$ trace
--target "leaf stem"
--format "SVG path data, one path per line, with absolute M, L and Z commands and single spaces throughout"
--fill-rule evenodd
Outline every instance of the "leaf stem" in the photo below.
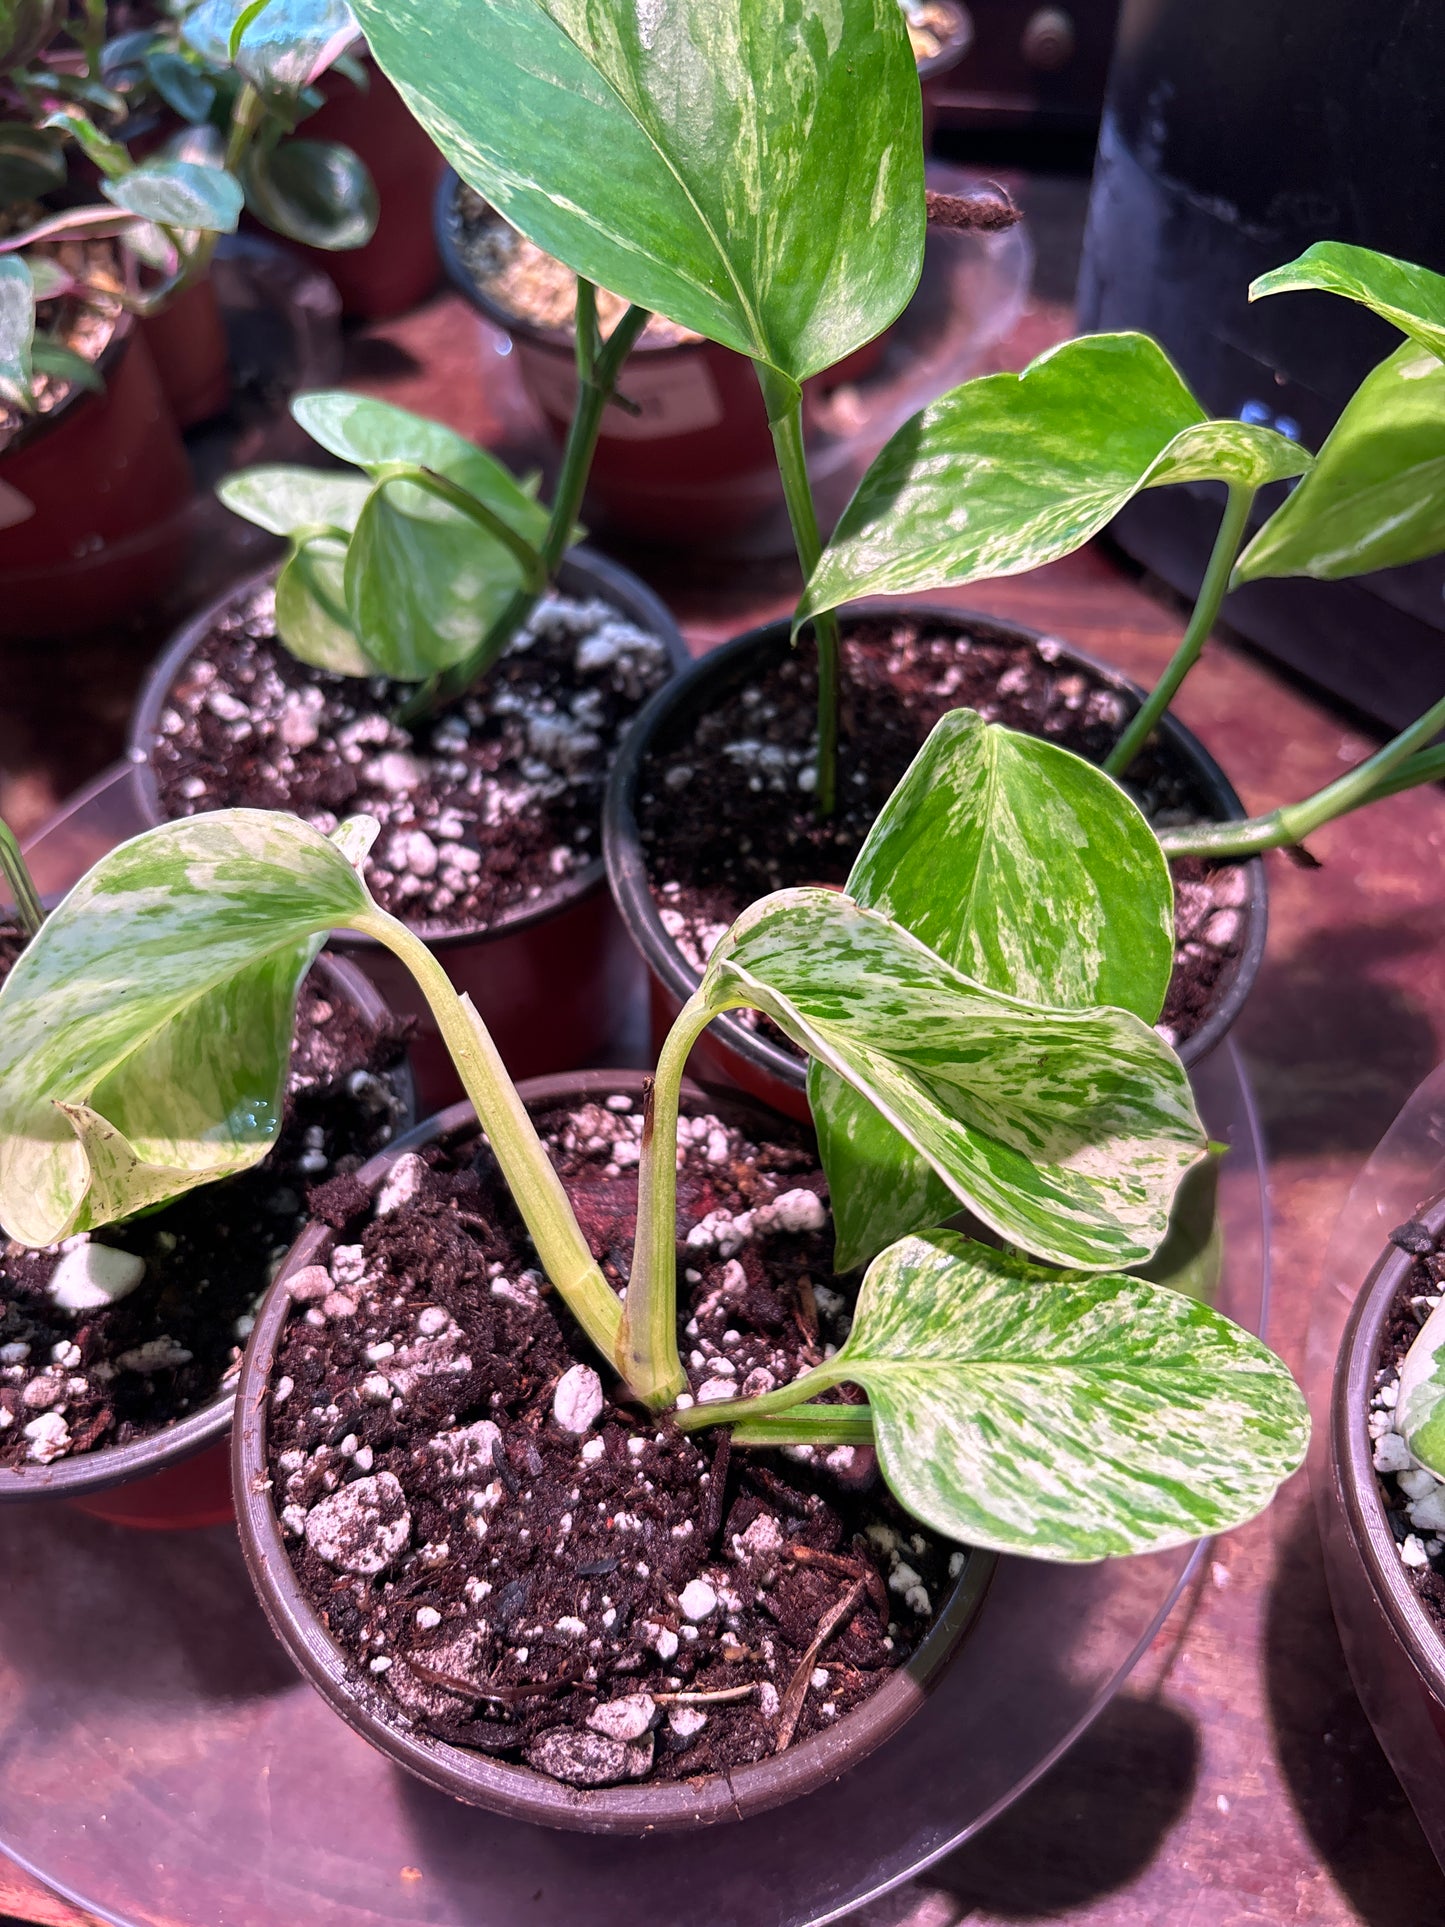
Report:
M 874 1442 L 873 1414 L 868 1404 L 830 1404 L 826 1405 L 801 1405 L 791 1411 L 771 1416 L 745 1418 L 734 1427 L 733 1444 L 776 1447 L 788 1445 L 847 1446 L 871 1446 Z
M 623 1308 L 589 1250 L 564 1189 L 483 1022 L 468 998 L 460 997 L 427 947 L 401 921 L 378 909 L 357 917 L 352 927 L 384 944 L 406 965 L 421 988 L 549 1278 L 593 1344 L 608 1359 L 615 1355 Z
M 540 551 L 488 505 L 452 479 L 424 465 L 411 463 L 395 463 L 377 471 L 379 484 L 405 483 L 418 487 L 467 517 L 509 550 L 522 567 L 524 584 L 535 595 L 540 593 L 546 582 L 546 568 Z
M 6 822 L 0 818 L 0 870 L 9 886 L 20 921 L 27 937 L 33 937 L 41 928 L 45 915 L 39 896 L 15 835 Z
M 1201 653 L 1219 613 L 1245 533 L 1247 520 L 1256 492 L 1254 488 L 1231 483 L 1225 510 L 1200 590 L 1186 631 L 1162 676 L 1102 764 L 1106 774 L 1122 779 L 1156 726 Z
M 803 433 L 801 392 L 797 385 L 760 362 L 755 364 L 766 407 L 798 560 L 805 585 L 811 577 L 822 553 L 822 543 L 807 465 Z M 817 653 L 818 703 L 818 748 L 815 791 L 815 812 L 824 819 L 831 817 L 836 807 L 841 637 L 837 611 L 832 609 L 811 618 Z
M 676 1195 L 677 1127 L 681 1081 L 689 1051 L 715 1013 L 699 990 L 684 1004 L 664 1043 L 645 1101 L 633 1260 L 616 1352 L 619 1371 L 653 1410 L 670 1403 L 687 1385 L 676 1342 Z
M 685 1431 L 694 1431 L 722 1423 L 741 1425 L 771 1419 L 780 1414 L 789 1413 L 820 1393 L 846 1380 L 848 1370 L 838 1368 L 838 1360 L 834 1359 L 811 1369 L 790 1383 L 775 1390 L 752 1398 L 722 1401 L 687 1408 L 675 1414 L 676 1424 Z M 840 1407 L 838 1411 L 855 1411 L 868 1408 Z M 822 1408 L 831 1414 L 835 1408 Z
M 1159 840 L 1167 855 L 1243 856 L 1298 843 L 1331 820 L 1385 796 L 1445 774 L 1445 746 L 1427 749 L 1425 745 L 1445 726 L 1444 697 L 1374 755 L 1307 799 L 1248 820 L 1227 823 L 1190 825 L 1161 832 Z

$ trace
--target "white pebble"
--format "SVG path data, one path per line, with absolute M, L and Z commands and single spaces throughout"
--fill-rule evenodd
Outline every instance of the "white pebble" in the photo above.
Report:
M 588 1717 L 588 1726 L 612 1739 L 626 1743 L 639 1739 L 652 1725 L 656 1716 L 656 1705 L 649 1694 L 637 1693 L 598 1704 Z
M 718 1602 L 717 1595 L 712 1586 L 700 1578 L 694 1578 L 685 1586 L 679 1596 L 679 1602 L 686 1617 L 695 1622 L 701 1621 L 716 1610 Z
M 1429 1558 L 1423 1542 L 1412 1532 L 1405 1539 L 1400 1548 L 1400 1558 L 1407 1567 L 1422 1568 L 1429 1564 Z
M 675 1656 L 679 1647 L 678 1633 L 669 1628 L 646 1622 L 643 1628 L 644 1639 L 664 1662 Z
M 672 1707 L 668 1716 L 668 1724 L 673 1733 L 683 1740 L 691 1740 L 707 1725 L 707 1715 L 700 1708 L 684 1705 Z
M 581 1449 L 581 1457 L 584 1461 L 594 1462 L 604 1457 L 605 1447 L 604 1441 L 600 1438 L 587 1439 Z
M 64 1310 L 79 1311 L 100 1308 L 122 1299 L 139 1285 L 145 1274 L 145 1261 L 135 1254 L 102 1244 L 87 1242 L 66 1252 L 52 1274 L 47 1289 L 54 1302 Z
M 68 1451 L 70 1440 L 67 1422 L 59 1413 L 48 1412 L 26 1423 L 22 1434 L 30 1441 L 27 1455 L 31 1460 L 41 1464 L 48 1464 Z
M 1373 1461 L 1375 1469 L 1382 1473 L 1402 1472 L 1410 1468 L 1412 1460 L 1404 1439 L 1397 1432 L 1391 1431 L 1383 1434 L 1375 1443 Z
M 422 1606 L 415 1613 L 415 1624 L 421 1630 L 430 1630 L 441 1624 L 441 1613 L 436 1609 L 429 1606 Z
M 422 1159 L 414 1153 L 406 1153 L 397 1159 L 378 1191 L 375 1206 L 375 1215 L 384 1216 L 404 1206 L 420 1191 L 427 1169 Z
M 578 1363 L 563 1374 L 555 1389 L 553 1405 L 554 1419 L 563 1430 L 578 1436 L 587 1432 L 603 1409 L 603 1391 L 599 1375 L 590 1367 Z

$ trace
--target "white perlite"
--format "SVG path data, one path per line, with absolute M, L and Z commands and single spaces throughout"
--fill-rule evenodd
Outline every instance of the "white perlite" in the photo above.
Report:
M 1411 1468 L 1412 1460 L 1404 1440 L 1398 1433 L 1391 1431 L 1383 1434 L 1375 1442 L 1373 1458 L 1374 1467 L 1378 1472 L 1385 1473 L 1403 1472 Z
M 66 1252 L 52 1274 L 48 1286 L 50 1296 L 60 1308 L 72 1311 L 97 1309 L 116 1302 L 131 1293 L 142 1281 L 146 1269 L 145 1260 L 135 1254 L 93 1242 L 85 1242 Z
M 428 1449 L 442 1461 L 446 1477 L 454 1479 L 475 1479 L 491 1469 L 501 1436 L 498 1426 L 492 1421 L 482 1420 L 464 1428 L 458 1428 L 437 1434 L 428 1441 Z
M 637 1693 L 596 1705 L 588 1718 L 588 1726 L 614 1740 L 625 1743 L 637 1740 L 652 1727 L 657 1711 L 654 1700 L 647 1693 Z
M 423 1160 L 414 1153 L 407 1153 L 399 1157 L 378 1191 L 374 1208 L 376 1217 L 387 1215 L 408 1203 L 420 1190 L 427 1169 Z
M 690 1620 L 696 1622 L 703 1620 L 716 1610 L 718 1602 L 717 1595 L 712 1586 L 700 1578 L 695 1578 L 686 1585 L 678 1596 L 683 1613 Z
M 311 1508 L 306 1517 L 306 1539 L 317 1556 L 337 1569 L 360 1575 L 373 1575 L 386 1569 L 407 1545 L 412 1528 L 401 1485 L 392 1473 L 385 1472 L 347 1484 Z
M 67 1422 L 59 1413 L 48 1412 L 23 1426 L 23 1434 L 29 1442 L 26 1455 L 34 1462 L 48 1464 L 65 1453 L 69 1449 L 70 1440 Z
M 680 1739 L 691 1740 L 707 1725 L 707 1715 L 700 1708 L 684 1705 L 672 1707 L 668 1716 L 668 1723 L 672 1732 Z
M 578 1363 L 563 1374 L 555 1389 L 553 1405 L 554 1419 L 563 1430 L 578 1436 L 587 1432 L 600 1414 L 603 1406 L 603 1391 L 599 1375 L 590 1367 Z

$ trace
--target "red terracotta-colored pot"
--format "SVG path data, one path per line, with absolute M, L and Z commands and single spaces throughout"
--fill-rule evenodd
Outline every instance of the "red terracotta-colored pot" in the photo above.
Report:
M 234 1516 L 229 1484 L 227 1435 L 231 1426 L 235 1389 L 231 1387 L 166 1429 L 131 1444 L 108 1447 L 20 1470 L 0 1468 L 0 1505 L 62 1500 L 93 1516 L 137 1529 L 172 1530 L 196 1528 L 225 1522 Z M 386 1019 L 388 1009 L 367 978 L 348 961 L 323 953 L 315 966 L 338 1001 L 350 1002 L 372 1023 Z M 392 1073 L 403 1099 L 402 1123 L 408 1126 L 415 1113 L 415 1092 L 410 1070 L 405 1062 Z
M 232 387 L 227 338 L 212 281 L 208 275 L 179 294 L 158 313 L 143 320 L 142 329 L 156 367 L 161 386 L 178 426 L 184 430 L 210 419 L 227 408 Z
M 435 290 L 441 278 L 441 265 L 432 228 L 432 200 L 443 165 L 442 157 L 390 81 L 373 62 L 366 61 L 369 86 L 363 91 L 341 73 L 329 72 L 319 83 L 326 103 L 299 128 L 300 138 L 333 141 L 352 149 L 366 164 L 378 192 L 380 212 L 373 240 L 358 250 L 328 251 L 287 243 L 330 277 L 341 294 L 344 315 L 361 320 L 385 320 L 413 308 Z
M 487 930 L 467 929 L 426 935 L 456 988 L 471 995 L 514 1077 L 548 1074 L 602 1057 L 623 1025 L 639 986 L 637 955 L 606 890 L 604 859 L 600 856 L 533 902 L 515 909 Z M 417 1021 L 412 1057 L 424 1108 L 454 1101 L 461 1088 L 432 1016 L 412 978 L 393 955 L 371 939 L 340 934 L 334 947 L 361 965 L 394 1010 Z M 156 662 L 134 711 L 129 738 L 140 812 L 149 825 L 165 820 L 149 755 L 172 684 L 227 602 L 253 591 L 261 576 L 232 590 L 190 620 Z M 676 671 L 691 660 L 666 606 L 635 576 L 600 555 L 577 548 L 558 571 L 558 588 L 582 599 L 601 596 L 664 642 Z
M 345 1721 L 393 1761 L 454 1798 L 517 1819 L 569 1831 L 631 1835 L 691 1830 L 760 1813 L 835 1780 L 893 1734 L 920 1708 L 973 1622 L 998 1562 L 995 1555 L 969 1548 L 962 1571 L 917 1652 L 869 1700 L 832 1726 L 771 1759 L 688 1781 L 579 1792 L 541 1775 L 444 1742 L 408 1725 L 365 1675 L 354 1676 L 297 1583 L 276 1518 L 267 1471 L 268 1392 L 277 1349 L 291 1308 L 286 1280 L 297 1270 L 319 1259 L 332 1233 L 314 1224 L 302 1233 L 263 1304 L 243 1363 L 232 1443 L 232 1472 L 238 1524 L 247 1567 L 273 1629 L 297 1666 Z M 597 1071 L 526 1082 L 519 1095 L 534 1110 L 575 1098 L 580 1104 L 617 1091 L 639 1099 L 647 1081 L 640 1072 Z M 424 1123 L 361 1170 L 360 1179 L 374 1189 L 401 1153 L 475 1128 L 475 1113 L 463 1102 Z M 754 1106 L 708 1093 L 689 1082 L 683 1085 L 682 1113 L 713 1112 L 746 1129 L 768 1128 Z
M 57 637 L 124 620 L 145 610 L 169 589 L 187 556 L 193 476 L 144 334 L 125 314 L 98 362 L 104 393 L 75 389 L 53 413 L 36 418 L 0 456 L 0 639 Z
M 789 623 L 785 619 L 750 631 L 698 660 L 688 673 L 657 693 L 642 710 L 613 767 L 604 807 L 604 849 L 613 895 L 649 970 L 654 1043 L 658 1045 L 682 1004 L 697 987 L 698 977 L 665 929 L 651 891 L 635 814 L 644 763 L 655 742 L 675 739 L 689 719 L 715 706 L 728 691 L 761 672 L 768 662 L 785 656 L 791 646 Z M 690 1060 L 702 1075 L 735 1086 L 796 1120 L 810 1121 L 802 1059 L 729 1013 L 717 1019 L 695 1046 Z M 1249 863 L 1244 942 L 1210 1015 L 1179 1049 L 1186 1066 L 1201 1061 L 1223 1038 L 1244 1005 L 1263 957 L 1268 917 L 1264 866 L 1257 857 Z M 1198 795 L 1218 821 L 1243 818 L 1244 809 L 1226 777 L 1198 740 L 1171 716 L 1164 717 L 1159 731 L 1175 756 L 1188 767 Z M 843 616 L 902 615 L 1038 644 L 1045 638 L 1018 625 L 947 606 L 880 600 L 852 604 Z M 1078 666 L 1123 694 L 1133 709 L 1143 698 L 1143 690 L 1107 665 L 1050 639 L 1059 663 Z

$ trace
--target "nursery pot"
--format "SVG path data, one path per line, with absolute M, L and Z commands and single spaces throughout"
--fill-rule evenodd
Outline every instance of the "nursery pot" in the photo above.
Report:
M 681 733 L 680 725 L 710 710 L 729 692 L 790 652 L 790 623 L 781 619 L 748 632 L 698 660 L 686 674 L 657 693 L 640 713 L 614 765 L 604 807 L 604 850 L 614 898 L 650 972 L 654 1034 L 660 1037 L 700 979 L 664 927 L 650 887 L 636 816 L 643 766 L 653 745 Z M 691 1062 L 702 1073 L 725 1079 L 793 1118 L 809 1121 L 803 1060 L 745 1025 L 730 1012 L 717 1019 L 694 1048 Z M 1212 1012 L 1179 1049 L 1186 1066 L 1200 1062 L 1226 1035 L 1246 1001 L 1263 957 L 1267 915 L 1265 868 L 1257 857 L 1248 863 L 1244 940 Z M 1184 725 L 1166 714 L 1158 731 L 1216 820 L 1243 819 L 1243 805 L 1217 763 Z M 1039 644 L 1041 633 L 953 607 L 881 600 L 850 605 L 852 615 L 905 615 L 967 626 L 971 632 Z M 1144 698 L 1140 687 L 1103 662 L 1049 638 L 1054 662 L 1081 670 L 1123 695 L 1132 712 Z
M 925 153 L 931 151 L 939 114 L 939 98 L 945 78 L 961 61 L 972 45 L 974 34 L 972 19 L 966 9 L 955 0 L 940 0 L 950 19 L 949 28 L 937 52 L 918 61 L 918 70 L 922 93 L 923 142 Z
M 105 389 L 98 394 L 76 386 L 55 410 L 28 423 L 0 457 L 0 640 L 51 638 L 125 620 L 152 605 L 170 586 L 186 557 L 189 533 L 186 511 L 194 490 L 191 470 L 144 334 L 130 315 L 123 313 L 96 367 Z
M 1315 1486 L 1333 1607 L 1353 1682 L 1373 1727 L 1412 1800 L 1438 1857 L 1445 1857 L 1445 1640 L 1410 1585 L 1388 1518 L 1372 1456 L 1367 1420 L 1379 1359 L 1393 1305 L 1415 1262 L 1411 1255 L 1391 1243 L 1378 1258 L 1353 1307 L 1338 1354 L 1329 1410 L 1329 1469 L 1327 1486 Z M 1445 1231 L 1445 1196 L 1412 1215 L 1438 1236 Z
M 636 955 L 606 889 L 604 860 L 600 855 L 569 878 L 484 929 L 465 928 L 426 935 L 458 991 L 471 996 L 515 1076 L 539 1075 L 576 1066 L 604 1053 L 624 1021 L 637 985 Z M 428 1006 L 411 975 L 391 952 L 372 939 L 340 932 L 333 945 L 362 966 L 393 1010 L 418 1022 L 411 1055 L 423 1104 L 432 1107 L 455 1098 L 460 1086 Z M 238 592 L 234 588 L 203 610 L 181 629 L 151 671 L 133 716 L 129 739 L 140 811 L 149 826 L 165 820 L 149 754 L 172 684 L 219 614 Z M 564 593 L 580 598 L 603 597 L 630 620 L 659 637 L 679 671 L 691 660 L 667 608 L 639 579 L 606 558 L 578 548 L 564 560 L 555 580 Z M 244 594 L 269 577 L 269 571 L 240 586 Z
M 292 1569 L 275 1511 L 267 1470 L 269 1388 L 275 1356 L 290 1310 L 287 1280 L 321 1253 L 331 1232 L 315 1223 L 305 1229 L 264 1301 L 244 1360 L 238 1394 L 240 1419 L 232 1438 L 232 1475 L 243 1554 L 269 1621 L 294 1662 L 340 1716 L 395 1763 L 457 1799 L 513 1818 L 570 1831 L 632 1835 L 688 1830 L 756 1814 L 832 1782 L 900 1728 L 922 1704 L 978 1611 L 997 1563 L 995 1555 L 973 1550 L 918 1650 L 869 1700 L 825 1730 L 764 1761 L 684 1781 L 584 1791 L 561 1785 L 545 1775 L 457 1747 L 404 1724 L 367 1680 L 355 1677 L 313 1611 Z M 580 1104 L 617 1092 L 640 1100 L 649 1081 L 642 1073 L 606 1071 L 532 1080 L 519 1089 L 532 1109 L 574 1099 Z M 461 1103 L 428 1120 L 364 1167 L 358 1178 L 374 1189 L 401 1154 L 476 1126 L 471 1104 Z M 767 1124 L 746 1101 L 720 1098 L 686 1082 L 682 1110 L 703 1109 L 744 1127 Z
M 120 1525 L 144 1529 L 182 1529 L 223 1523 L 233 1517 L 226 1443 L 236 1390 L 229 1388 L 162 1431 L 128 1444 L 107 1447 L 19 1470 L 0 1467 L 0 1504 L 63 1500 L 92 1515 Z M 367 1020 L 378 1024 L 388 1015 L 387 1008 L 368 979 L 351 962 L 323 953 L 315 967 L 339 1000 L 352 1004 Z M 401 1089 L 404 1121 L 415 1115 L 415 1100 L 410 1071 L 404 1062 L 390 1073 Z
M 232 387 L 227 338 L 212 280 L 208 273 L 176 296 L 157 313 L 145 318 L 141 324 L 164 394 L 179 428 L 185 430 L 211 419 L 227 407 Z

